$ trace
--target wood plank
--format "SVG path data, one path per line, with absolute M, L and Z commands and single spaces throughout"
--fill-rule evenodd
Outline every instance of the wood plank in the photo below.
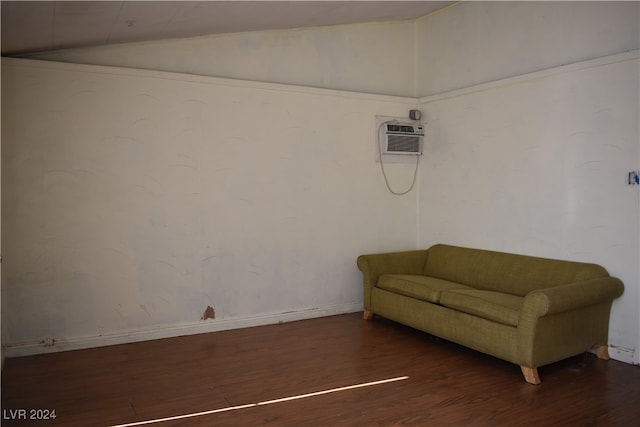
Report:
M 515 419 L 523 425 L 634 425 L 640 417 L 640 368 L 613 360 L 604 361 L 589 352 L 539 369 L 545 381 L 536 388 L 523 381 L 519 367 L 378 317 L 364 323 L 361 312 L 304 321 L 85 350 L 11 359 L 7 359 L 2 374 L 2 406 L 4 411 L 22 409 L 56 409 L 57 419 L 39 423 L 48 426 L 107 426 L 244 405 L 254 406 L 154 424 L 160 426 L 248 426 L 253 425 L 308 426 L 346 425 L 351 426 L 388 426 L 461 425 L 512 426 Z M 393 378 L 407 376 L 406 380 L 349 389 L 265 405 L 254 405 L 260 402 Z M 2 419 L 2 426 L 23 426 L 32 424 L 20 420 Z

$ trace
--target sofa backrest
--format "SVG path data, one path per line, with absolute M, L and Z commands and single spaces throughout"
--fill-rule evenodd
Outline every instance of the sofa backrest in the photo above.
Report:
M 424 274 L 437 278 L 460 283 L 480 289 L 490 290 L 523 296 L 536 289 L 550 287 L 609 275 L 606 269 L 595 264 L 543 258 L 485 250 L 467 248 L 438 244 L 429 248 Z

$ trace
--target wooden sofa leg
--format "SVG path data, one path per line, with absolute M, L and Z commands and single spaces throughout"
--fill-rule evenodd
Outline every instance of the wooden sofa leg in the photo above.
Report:
M 364 320 L 369 320 L 373 317 L 373 313 L 370 311 L 365 309 L 364 312 L 363 316 Z
M 522 366 L 521 365 L 521 369 L 524 376 L 526 382 L 532 384 L 537 385 L 541 383 L 538 372 L 537 368 L 533 368 Z
M 608 345 L 596 345 L 594 346 L 595 352 L 596 354 L 599 359 L 607 360 L 611 359 L 610 358 L 608 350 Z

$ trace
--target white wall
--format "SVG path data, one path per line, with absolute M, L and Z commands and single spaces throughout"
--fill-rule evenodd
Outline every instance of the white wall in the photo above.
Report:
M 504 2 L 491 2 L 473 1 L 458 3 L 441 11 L 421 18 L 416 24 L 418 57 L 417 96 L 426 96 L 514 76 L 636 49 L 640 48 L 640 2 L 622 2 L 526 1 Z
M 196 38 L 113 45 L 101 47 L 69 50 L 31 55 L 28 58 L 78 63 L 148 69 L 267 82 L 402 96 L 415 96 L 414 51 L 414 22 L 389 22 L 346 25 L 277 31 L 262 31 L 201 37 Z
M 638 169 L 640 154 L 640 135 L 638 127 L 640 96 L 638 51 L 579 64 L 422 99 L 421 107 L 429 119 L 426 148 L 420 178 L 419 246 L 426 246 L 440 242 L 555 258 L 594 262 L 602 265 L 625 283 L 625 294 L 613 304 L 610 328 L 611 357 L 638 364 L 639 290 L 639 187 L 626 185 L 627 172 Z
M 416 99 L 361 94 L 163 73 L 26 60 L 2 59 L 3 154 L 3 308 L 7 356 L 45 351 L 41 344 L 46 339 L 56 340 L 55 350 L 137 340 L 361 310 L 361 279 L 354 260 L 361 253 L 416 246 L 416 192 L 400 198 L 389 194 L 374 158 L 375 115 L 405 116 Z M 412 165 L 389 165 L 390 179 L 401 188 L 411 181 Z M 215 307 L 216 320 L 199 321 L 208 305 Z
M 424 96 L 420 103 L 427 121 L 427 140 L 419 184 L 419 247 L 441 242 L 598 263 L 625 282 L 625 294 L 614 303 L 610 327 L 611 356 L 618 360 L 640 363 L 640 226 L 639 188 L 625 185 L 628 171 L 640 169 L 638 49 L 640 45 L 640 2 L 462 2 L 417 21 L 417 92 Z

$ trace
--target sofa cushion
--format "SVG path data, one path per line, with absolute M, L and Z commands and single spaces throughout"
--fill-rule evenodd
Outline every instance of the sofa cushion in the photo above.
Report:
M 440 304 L 449 308 L 470 314 L 507 325 L 518 326 L 520 312 L 524 299 L 523 297 L 516 296 L 498 292 L 472 289 L 458 289 L 443 292 L 440 298 Z
M 448 281 L 427 276 L 419 275 L 387 274 L 380 277 L 377 286 L 382 289 L 420 300 L 438 303 L 442 292 L 447 290 L 458 289 L 474 289 L 464 285 Z

